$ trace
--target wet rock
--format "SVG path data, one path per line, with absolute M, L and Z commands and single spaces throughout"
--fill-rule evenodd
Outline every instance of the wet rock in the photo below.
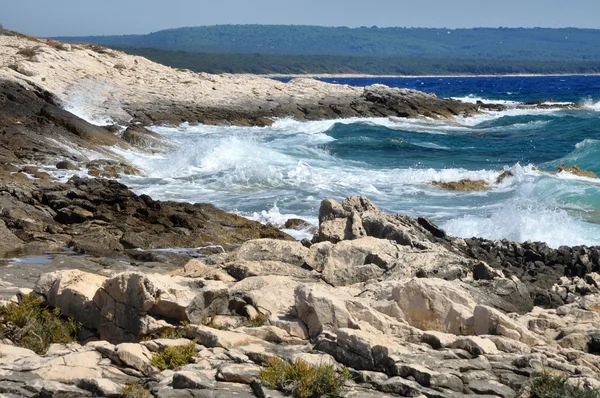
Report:
M 101 145 L 114 145 L 120 142 L 119 141 L 118 137 L 106 130 L 77 117 L 70 113 L 53 105 L 46 105 L 40 112 L 40 116 L 46 117 L 58 125 L 63 127 L 72 133 L 85 140 L 91 143 Z
M 56 168 L 60 170 L 80 170 L 80 168 L 69 161 L 65 160 L 63 161 L 61 161 L 56 164 Z
M 562 164 L 558 167 L 557 172 L 565 172 L 573 174 L 579 176 L 597 179 L 598 177 L 594 172 L 580 169 L 578 166 L 567 166 L 564 164 Z
M 490 189 L 486 181 L 480 180 L 472 180 L 464 179 L 459 181 L 453 182 L 442 182 L 436 181 L 432 182 L 432 184 L 441 188 L 454 191 L 484 191 Z
M 428 219 L 423 217 L 419 217 L 417 220 L 418 224 L 424 228 L 428 231 L 434 236 L 438 238 L 444 238 L 447 236 L 446 232 L 438 227 L 432 222 Z
M 137 147 L 147 149 L 162 149 L 169 148 L 167 141 L 159 134 L 152 131 L 140 125 L 131 125 L 126 128 L 121 137 L 126 142 Z
M 305 221 L 301 219 L 295 218 L 290 218 L 284 223 L 283 227 L 289 229 L 298 229 L 303 227 L 307 225 Z
M 48 248 L 61 248 L 67 243 L 78 252 L 108 257 L 120 256 L 125 250 L 140 248 L 145 249 L 188 247 L 221 246 L 223 250 L 230 250 L 238 244 L 250 239 L 262 238 L 293 239 L 277 229 L 224 212 L 210 205 L 154 201 L 146 196 L 137 196 L 117 182 L 100 179 L 84 179 L 75 177 L 63 185 L 41 187 L 21 193 L 20 191 L 4 192 L 0 197 L 0 206 L 9 210 L 0 214 L 0 221 L 4 221 L 7 228 L 26 244 L 43 244 L 45 249 L 56 238 L 56 243 Z M 19 241 L 6 239 L 14 247 Z
M 497 177 L 496 182 L 498 184 L 499 184 L 507 178 L 513 177 L 514 176 L 512 172 L 509 170 L 505 170 Z
M 122 162 L 111 160 L 100 159 L 91 161 L 85 164 L 85 166 L 88 170 L 88 175 L 95 177 L 114 178 L 118 178 L 123 175 L 141 175 L 141 172 L 132 166 Z

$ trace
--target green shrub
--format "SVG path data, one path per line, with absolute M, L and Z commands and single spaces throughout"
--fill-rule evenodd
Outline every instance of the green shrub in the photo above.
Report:
M 142 386 L 138 384 L 127 384 L 121 389 L 121 393 L 120 398 L 152 398 L 151 394 Z
M 173 339 L 186 338 L 190 335 L 189 326 L 190 326 L 189 322 L 181 322 L 181 326 L 177 327 L 173 327 L 167 328 L 156 334 L 147 335 L 143 340 L 149 341 L 147 340 L 162 339 Z
M 63 43 L 55 41 L 49 41 L 51 42 L 47 42 L 47 45 L 59 51 L 68 51 L 70 45 L 65 45 L 65 43 Z
M 249 327 L 260 327 L 264 325 L 265 325 L 269 318 L 267 315 L 261 314 L 260 313 L 254 317 L 247 320 L 244 324 L 244 326 Z
M 22 298 L 21 304 L 11 303 L 4 307 L 0 307 L 0 338 L 7 338 L 20 347 L 28 348 L 39 354 L 44 354 L 51 343 L 70 343 L 74 341 L 81 328 L 81 324 L 71 319 L 67 319 L 62 316 L 58 307 L 52 310 L 42 304 L 38 298 L 32 295 L 27 295 Z
M 272 358 L 267 361 L 267 366 L 261 370 L 260 380 L 268 387 L 285 391 L 298 398 L 307 398 L 324 396 L 335 397 L 339 397 L 346 381 L 350 379 L 350 372 L 345 368 L 338 374 L 333 365 L 322 364 L 317 366 L 311 365 L 301 360 L 297 360 L 291 364 L 277 358 Z
M 157 367 L 159 370 L 172 369 L 176 369 L 184 365 L 189 364 L 196 353 L 196 339 L 187 344 L 182 346 L 167 347 L 163 352 L 154 354 L 150 365 Z
M 520 397 L 539 398 L 600 398 L 600 391 L 592 389 L 588 389 L 581 386 L 575 386 L 568 384 L 568 377 L 563 375 L 554 375 L 547 372 L 544 372 L 531 379 L 528 385 L 519 395 Z
M 30 58 L 36 55 L 39 48 L 39 46 L 32 46 L 34 47 L 30 47 L 24 48 L 18 51 L 17 54 L 23 55 Z

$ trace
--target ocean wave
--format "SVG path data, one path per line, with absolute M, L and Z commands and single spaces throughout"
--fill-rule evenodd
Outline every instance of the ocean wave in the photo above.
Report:
M 474 104 L 481 102 L 485 104 L 493 104 L 504 105 L 508 107 L 515 107 L 522 104 L 521 102 L 509 100 L 489 99 L 478 96 L 473 94 L 468 94 L 470 95 L 459 97 L 451 97 L 451 99 L 457 100 L 462 102 Z
M 298 238 L 307 237 L 316 226 L 319 203 L 325 196 L 340 200 L 351 195 L 364 194 L 388 212 L 427 216 L 447 227 L 450 234 L 521 240 L 544 240 L 553 245 L 587 243 L 599 243 L 597 225 L 588 221 L 600 206 L 600 182 L 567 174 L 548 174 L 531 165 L 512 162 L 503 168 L 513 176 L 497 183 L 502 166 L 492 167 L 482 148 L 497 141 L 486 141 L 486 134 L 505 143 L 546 132 L 550 123 L 561 121 L 546 110 L 512 110 L 448 120 L 421 119 L 391 120 L 386 118 L 301 122 L 281 118 L 268 127 L 182 126 L 152 128 L 175 143 L 177 148 L 169 153 L 153 154 L 115 149 L 131 163 L 145 172 L 145 177 L 125 177 L 123 181 L 137 191 L 156 198 L 194 202 L 209 202 L 226 210 L 234 210 L 249 218 L 279 226 L 289 218 L 303 218 L 312 226 L 304 231 L 290 231 Z M 576 160 L 581 167 L 597 158 L 600 141 L 588 139 L 577 144 L 575 150 L 562 160 Z M 479 192 L 455 192 L 435 186 L 432 182 L 452 182 L 465 179 L 482 180 L 490 186 L 490 190 Z M 538 167 L 555 171 L 554 166 L 542 162 Z M 474 137 L 447 137 L 447 135 L 461 135 L 478 134 Z M 511 139 L 504 138 L 502 132 L 509 132 Z M 564 230 L 555 227 L 565 224 Z M 532 117 L 532 112 L 543 117 Z
M 554 169 L 560 165 L 563 164 L 570 166 L 576 165 L 583 169 L 592 171 L 600 175 L 600 165 L 597 160 L 600 159 L 600 140 L 590 139 L 586 139 L 575 144 L 575 149 L 566 155 L 558 159 L 542 164 L 541 166 L 548 169 Z M 587 178 L 585 177 L 578 177 L 568 173 L 561 173 L 563 178 Z
M 583 108 L 588 110 L 595 111 L 600 111 L 600 101 L 595 101 L 595 100 L 591 98 L 587 98 L 583 100 L 582 106 Z
M 522 196 L 514 198 L 498 204 L 492 213 L 476 214 L 470 214 L 444 222 L 440 225 L 451 235 L 468 238 L 473 237 L 481 237 L 489 239 L 508 239 L 520 242 L 529 240 L 546 242 L 550 247 L 557 248 L 562 245 L 597 245 L 600 232 L 600 225 L 586 222 L 574 217 L 565 210 L 550 203 L 540 203 L 539 198 Z

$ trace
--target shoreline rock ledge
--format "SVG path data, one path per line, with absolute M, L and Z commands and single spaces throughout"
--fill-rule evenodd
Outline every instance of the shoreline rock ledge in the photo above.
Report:
M 64 269 L 41 275 L 31 293 L 84 325 L 79 344 L 52 345 L 44 356 L 0 342 L 0 393 L 26 396 L 116 396 L 124 384 L 141 383 L 154 397 L 227 396 L 282 396 L 259 383 L 260 370 L 271 358 L 348 367 L 351 377 L 343 391 L 347 397 L 402 397 L 517 396 L 535 375 L 546 372 L 564 376 L 584 387 L 600 388 L 600 304 L 598 248 L 563 248 L 554 250 L 540 244 L 458 239 L 447 235 L 427 219 L 385 214 L 365 197 L 350 197 L 341 203 L 327 198 L 320 206 L 319 229 L 313 240 L 300 242 L 272 239 L 248 240 L 232 251 L 191 260 L 181 269 L 163 274 L 133 270 L 96 274 L 76 269 Z M 154 354 L 169 347 L 189 344 L 190 339 L 196 340 L 196 352 L 191 362 L 177 369 L 161 371 L 150 364 Z M 183 324 L 180 339 L 156 338 L 163 332 Z M 538 301 L 542 279 L 551 300 Z M 19 301 L 29 292 L 15 287 L 16 296 L 9 300 Z M 542 276 L 548 266 L 555 272 Z M 534 281 L 532 271 L 540 272 Z
M 308 78 L 297 78 L 285 83 L 264 77 L 246 74 L 226 74 L 214 75 L 173 68 L 155 63 L 141 57 L 94 45 L 78 44 L 69 45 L 13 35 L 9 32 L 0 30 L 0 80 L 18 82 L 26 87 L 37 87 L 54 95 L 60 103 L 72 105 L 89 118 L 103 120 L 108 117 L 118 124 L 194 123 L 262 126 L 271 124 L 275 117 L 292 117 L 299 120 L 317 120 L 356 117 L 412 117 L 423 116 L 435 118 L 474 114 L 487 105 L 465 103 L 455 100 L 438 98 L 433 94 L 378 85 L 359 87 L 326 83 Z

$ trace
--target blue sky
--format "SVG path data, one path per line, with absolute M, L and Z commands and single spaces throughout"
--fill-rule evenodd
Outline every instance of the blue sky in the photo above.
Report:
M 0 24 L 7 28 L 38 36 L 96 35 L 144 33 L 175 27 L 223 24 L 301 24 L 331 26 L 373 26 L 432 27 L 461 28 L 466 27 L 567 27 L 600 28 L 600 0 L 506 0 L 496 1 L 474 0 L 372 0 L 368 2 L 363 0 L 219 0 L 210 2 L 198 0 L 143 1 L 133 0 L 62 0 L 50 1 L 30 0 L 18 1 L 0 0 Z

